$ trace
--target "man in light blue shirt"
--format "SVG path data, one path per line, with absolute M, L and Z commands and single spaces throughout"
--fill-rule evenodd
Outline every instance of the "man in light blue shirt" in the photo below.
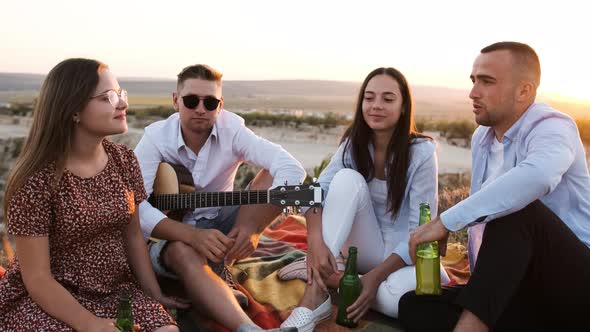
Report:
M 410 251 L 414 259 L 416 246 L 420 243 L 438 240 L 445 243 L 449 232 L 469 227 L 469 254 L 472 276 L 468 284 L 461 289 L 448 290 L 439 298 L 426 300 L 410 294 L 400 302 L 400 317 L 410 330 L 426 328 L 409 313 L 436 304 L 438 319 L 428 320 L 429 328 L 454 327 L 454 331 L 529 330 L 533 328 L 562 330 L 566 327 L 583 328 L 587 322 L 587 303 L 590 299 L 590 180 L 584 150 L 575 122 L 568 116 L 544 104 L 535 102 L 536 90 L 540 82 L 540 63 L 534 50 L 528 45 L 512 42 L 502 42 L 485 47 L 475 61 L 471 76 L 473 87 L 469 96 L 473 101 L 473 110 L 478 127 L 472 138 L 472 179 L 470 196 L 414 232 L 410 240 Z

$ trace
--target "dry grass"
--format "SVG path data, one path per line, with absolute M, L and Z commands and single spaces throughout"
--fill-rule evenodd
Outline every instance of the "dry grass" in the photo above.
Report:
M 144 107 L 167 106 L 172 106 L 172 98 L 170 94 L 157 94 L 145 95 L 135 94 L 129 96 L 129 104 L 132 109 L 135 106 L 140 105 Z
M 469 187 L 461 187 L 459 188 L 449 189 L 445 189 L 441 192 L 439 192 L 439 214 L 466 198 L 469 194 Z M 449 243 L 457 242 L 462 244 L 466 246 L 467 242 L 467 230 L 463 229 L 456 232 L 451 232 L 449 236 Z
M 454 173 L 452 174 L 443 174 L 439 175 L 439 207 L 438 214 L 440 214 L 458 203 L 469 196 L 470 182 L 471 177 L 470 173 Z M 457 242 L 466 246 L 467 242 L 467 230 L 465 229 L 456 232 L 452 232 L 449 236 L 449 243 Z

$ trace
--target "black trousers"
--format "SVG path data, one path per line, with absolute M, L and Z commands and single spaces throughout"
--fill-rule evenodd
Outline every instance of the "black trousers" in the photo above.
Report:
M 491 222 L 486 225 L 475 269 L 467 285 L 443 289 L 442 296 L 418 296 L 412 291 L 400 298 L 399 309 L 399 319 L 407 331 L 452 331 L 462 311 L 467 308 L 494 331 L 590 331 L 590 249 L 549 209 L 538 200 L 519 211 Z

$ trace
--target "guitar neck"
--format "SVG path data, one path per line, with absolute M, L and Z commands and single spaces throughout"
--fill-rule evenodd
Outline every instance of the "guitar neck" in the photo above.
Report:
M 155 207 L 161 210 L 179 210 L 200 208 L 255 204 L 265 204 L 269 203 L 269 199 L 268 190 L 260 191 L 241 191 L 219 192 L 198 192 L 175 194 L 161 194 L 153 195 L 150 199 L 150 203 Z

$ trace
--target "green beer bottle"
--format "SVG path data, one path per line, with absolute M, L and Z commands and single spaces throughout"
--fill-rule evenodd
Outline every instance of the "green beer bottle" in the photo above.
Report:
M 352 320 L 347 318 L 347 314 L 346 309 L 355 302 L 360 295 L 362 287 L 360 278 L 358 276 L 356 263 L 357 259 L 357 247 L 350 246 L 346 265 L 345 272 L 339 283 L 338 310 L 336 323 L 343 326 L 353 328 L 359 325 Z
M 440 259 L 437 240 L 432 242 L 419 244 L 417 250 L 416 273 L 416 295 L 440 295 L 442 291 L 440 277 Z M 419 224 L 420 226 L 429 222 L 430 222 L 430 207 L 428 203 L 420 203 L 420 215 Z
M 128 292 L 124 292 L 121 296 L 119 301 L 119 305 L 117 313 L 116 326 L 120 331 L 125 332 L 134 332 L 133 320 L 132 309 L 132 301 L 131 297 Z

